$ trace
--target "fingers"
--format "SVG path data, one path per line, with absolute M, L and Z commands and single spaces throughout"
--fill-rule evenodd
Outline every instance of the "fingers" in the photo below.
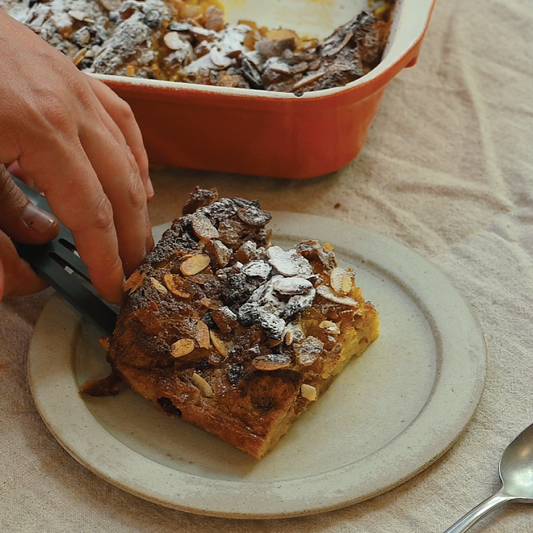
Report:
M 39 244 L 47 242 L 56 237 L 59 231 L 59 226 L 57 220 L 49 214 L 35 206 L 14 183 L 4 166 L 0 164 L 0 229 L 16 242 L 27 244 Z
M 153 248 L 153 241 L 146 203 L 153 195 L 153 189 L 148 176 L 148 163 L 138 128 L 135 123 L 130 108 L 104 85 L 103 93 L 106 106 L 105 113 L 101 113 L 100 118 L 106 127 L 99 130 L 100 136 L 82 130 L 79 134 L 84 149 L 92 164 L 113 207 L 115 226 L 119 240 L 120 252 L 126 276 L 132 273 L 149 251 Z M 136 158 L 128 141 L 128 136 L 134 139 L 133 142 L 140 155 Z M 124 127 L 119 128 L 114 118 L 119 116 Z M 101 147 L 105 142 L 108 150 L 102 154 Z M 115 143 L 105 137 L 109 134 L 114 137 Z M 145 242 L 139 240 L 139 235 L 145 235 Z M 141 166 L 136 162 L 141 158 Z
M 33 181 L 24 173 L 18 164 L 16 161 L 14 162 L 8 166 L 6 164 L 8 173 L 14 175 L 26 184 L 31 187 L 35 186 L 34 185 Z
M 27 262 L 23 260 L 19 257 L 11 239 L 0 230 L 0 301 L 5 298 L 28 295 L 38 292 L 47 287 L 46 283 L 36 275 Z
M 39 154 L 42 170 L 37 174 L 28 163 L 28 172 L 44 191 L 48 202 L 54 213 L 72 232 L 77 250 L 86 265 L 93 284 L 103 297 L 113 303 L 121 304 L 124 272 L 119 254 L 118 239 L 115 228 L 113 208 L 79 140 L 75 136 L 64 146 L 55 146 L 55 151 Z M 143 255 L 145 248 L 143 243 L 136 250 L 134 255 L 137 259 Z M 25 167 L 25 157 L 20 157 L 21 167 Z M 60 181 L 57 176 L 64 176 Z
M 48 241 L 56 237 L 60 228 L 56 219 L 33 205 L 14 183 L 4 166 L 0 164 L 0 301 L 4 298 L 15 296 L 21 296 L 38 292 L 47 287 L 47 283 L 38 277 L 27 262 L 19 257 L 13 241 L 26 244 L 40 244 Z
M 77 249 L 88 268 L 92 282 L 103 297 L 114 303 L 121 303 L 123 277 L 135 269 L 153 245 L 146 203 L 153 193 L 148 173 L 148 163 L 141 135 L 128 105 L 101 83 L 78 71 L 71 61 L 14 20 L 0 13 L 0 48 L 0 162 L 17 162 L 19 168 L 13 167 L 17 174 L 35 183 L 45 194 L 49 204 L 59 220 L 72 231 Z M 24 209 L 31 211 L 31 206 L 21 205 L 19 199 L 14 214 L 6 216 L 10 230 L 18 234 L 29 230 L 19 220 L 31 219 L 34 231 L 43 222 L 35 213 L 24 213 Z M 18 42 L 19 46 L 6 46 L 10 42 Z
M 88 79 L 95 94 L 124 137 L 125 141 L 135 158 L 146 191 L 147 201 L 150 201 L 154 195 L 154 190 L 149 175 L 149 164 L 141 133 L 130 107 L 127 103 L 119 99 L 115 93 L 103 83 L 93 78 Z

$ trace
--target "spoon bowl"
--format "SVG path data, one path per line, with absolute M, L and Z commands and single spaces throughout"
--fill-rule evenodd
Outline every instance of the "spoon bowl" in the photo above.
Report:
M 513 501 L 524 503 L 533 503 L 533 423 L 516 437 L 508 446 L 502 455 L 499 466 L 499 473 L 502 484 L 500 490 L 474 508 L 443 533 L 461 533 L 467 530 L 488 513 L 506 502 Z
M 506 493 L 525 503 L 533 503 L 533 423 L 521 433 L 507 448 L 504 452 L 501 459 L 499 469 L 500 477 L 502 481 L 502 488 L 505 489 Z

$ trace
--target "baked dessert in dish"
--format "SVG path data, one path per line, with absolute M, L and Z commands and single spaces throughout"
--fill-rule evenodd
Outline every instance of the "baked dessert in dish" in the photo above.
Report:
M 109 340 L 107 356 L 114 373 L 104 381 L 85 383 L 83 391 L 92 395 L 117 393 L 120 380 L 153 403 L 156 408 L 201 428 L 258 459 L 265 455 L 309 405 L 320 397 L 352 357 L 359 357 L 378 336 L 378 314 L 374 307 L 363 299 L 352 270 L 339 267 L 331 246 L 312 240 L 302 241 L 286 251 L 270 242 L 270 232 L 265 228 L 272 216 L 255 202 L 237 198 L 219 198 L 215 190 L 197 189 L 185 205 L 182 217 L 174 221 L 154 250 L 126 282 L 126 294 L 114 334 Z
M 85 72 L 209 85 L 299 93 L 342 86 L 363 76 L 379 63 L 388 38 L 394 0 L 369 0 L 367 11 L 358 14 L 324 40 L 300 35 L 291 29 L 259 27 L 254 21 L 242 21 L 233 25 L 225 22 L 223 7 L 217 0 L 34 0 L 12 6 L 9 12 L 51 44 L 70 57 L 79 68 Z

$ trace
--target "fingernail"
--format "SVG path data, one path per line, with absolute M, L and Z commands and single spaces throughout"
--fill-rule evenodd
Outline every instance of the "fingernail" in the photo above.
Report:
M 48 213 L 40 209 L 30 202 L 29 202 L 24 209 L 22 216 L 23 220 L 27 225 L 38 233 L 42 234 L 49 230 L 56 222 L 55 218 Z
M 148 177 L 147 181 L 146 182 L 146 190 L 148 198 L 148 200 L 152 199 L 155 194 L 154 188 L 150 178 Z

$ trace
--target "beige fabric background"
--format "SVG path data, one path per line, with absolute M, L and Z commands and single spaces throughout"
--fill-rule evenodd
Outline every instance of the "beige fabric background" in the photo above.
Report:
M 0 304 L 0 532 L 74 532 L 227 533 L 236 531 L 253 533 L 440 532 L 498 488 L 497 464 L 502 451 L 508 442 L 533 420 L 532 390 L 533 376 L 533 134 L 533 8 L 529 0 L 438 0 L 417 67 L 403 71 L 389 86 L 365 146 L 358 159 L 339 172 L 313 180 L 293 181 L 214 174 L 187 170 L 154 169 L 152 175 L 157 195 L 150 207 L 153 224 L 165 223 L 177 214 L 188 192 L 195 186 L 217 187 L 222 194 L 259 198 L 263 208 L 311 213 L 355 223 L 392 237 L 434 262 L 449 276 L 474 309 L 482 325 L 488 345 L 487 383 L 474 419 L 452 449 L 428 469 L 405 484 L 370 501 L 325 514 L 296 519 L 264 521 L 211 519 L 167 509 L 126 494 L 85 470 L 65 452 L 46 429 L 34 407 L 25 376 L 25 358 L 34 323 L 51 292 Z M 515 503 L 495 512 L 472 530 L 490 533 L 533 530 L 533 508 Z

